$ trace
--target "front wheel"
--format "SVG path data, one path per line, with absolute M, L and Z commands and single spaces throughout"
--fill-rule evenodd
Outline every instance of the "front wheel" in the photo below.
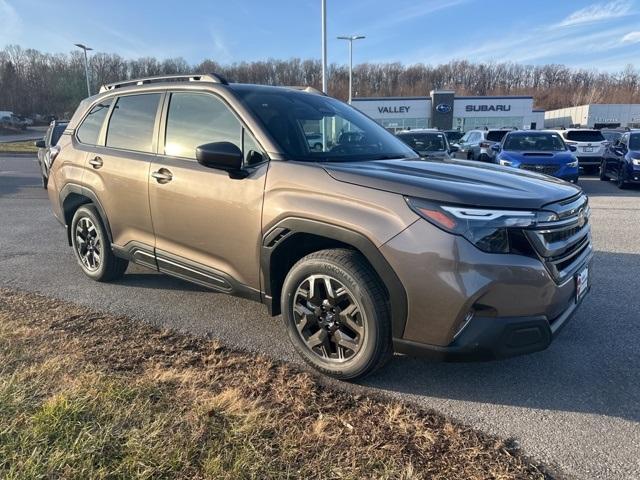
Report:
M 356 251 L 345 249 L 333 249 L 316 252 L 306 256 L 296 263 L 289 272 L 284 282 L 281 301 L 284 321 L 290 338 L 296 350 L 307 363 L 324 374 L 341 379 L 354 379 L 364 377 L 382 366 L 392 356 L 391 329 L 391 318 L 387 293 L 382 283 L 364 257 Z
M 96 281 L 103 282 L 111 281 L 122 277 L 128 265 L 128 261 L 115 256 L 111 248 L 105 228 L 98 212 L 93 205 L 83 205 L 75 212 L 71 226 L 72 245 L 79 264 L 85 274 Z
M 602 163 L 601 164 L 599 170 L 599 179 L 602 181 L 607 181 L 610 179 L 609 178 L 606 174 L 606 166 L 604 162 Z
M 617 179 L 616 184 L 619 189 L 624 189 L 628 186 L 625 176 L 625 172 L 623 168 L 624 167 L 620 167 L 618 171 Z

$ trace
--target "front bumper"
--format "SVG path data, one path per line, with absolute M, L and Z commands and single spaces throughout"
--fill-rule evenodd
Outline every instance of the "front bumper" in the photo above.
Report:
M 574 274 L 592 261 L 592 249 L 585 253 L 579 265 L 558 283 L 539 259 L 521 255 L 484 253 L 463 238 L 446 233 L 424 220 L 419 220 L 381 247 L 381 251 L 403 284 L 407 295 L 408 313 L 402 336 L 393 339 L 395 352 L 426 355 L 445 360 L 486 360 L 509 357 L 545 349 L 574 313 L 578 305 L 575 300 L 576 290 Z M 471 320 L 465 325 L 471 311 Z
M 580 166 L 584 167 L 585 166 L 600 166 L 601 162 L 602 162 L 603 158 L 602 156 L 592 156 L 576 155 L 577 158 Z

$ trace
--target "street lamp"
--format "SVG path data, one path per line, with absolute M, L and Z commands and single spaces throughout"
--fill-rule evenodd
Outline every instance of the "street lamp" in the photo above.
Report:
M 322 78 L 322 92 L 326 94 L 327 92 L 327 43 L 326 32 L 327 28 L 326 15 L 326 0 L 321 0 L 321 41 L 322 45 L 321 50 Z
M 79 43 L 74 45 L 80 48 L 84 51 L 85 63 L 85 72 L 87 88 L 88 96 L 91 96 L 90 87 L 89 76 L 87 51 L 93 50 L 93 49 L 82 44 Z
M 338 36 L 337 39 L 349 41 L 349 98 L 348 103 L 351 104 L 352 102 L 352 68 L 353 58 L 352 54 L 353 46 L 353 41 L 366 38 L 362 35 L 352 35 L 350 36 Z

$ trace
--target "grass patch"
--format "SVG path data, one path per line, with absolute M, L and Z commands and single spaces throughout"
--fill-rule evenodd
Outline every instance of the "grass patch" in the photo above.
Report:
M 13 479 L 49 478 L 89 479 L 108 478 L 260 479 L 271 478 L 521 479 L 550 479 L 549 473 L 500 440 L 411 405 L 349 393 L 325 384 L 311 374 L 266 358 L 227 349 L 216 342 L 154 328 L 125 318 L 104 314 L 42 296 L 0 289 L 0 478 Z
M 34 140 L 28 140 L 30 141 L 8 142 L 4 142 L 0 143 L 0 153 L 37 153 L 38 149 L 34 144 Z

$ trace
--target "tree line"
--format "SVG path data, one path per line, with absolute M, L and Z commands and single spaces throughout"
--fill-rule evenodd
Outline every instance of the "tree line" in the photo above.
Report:
M 354 66 L 354 96 L 427 96 L 432 89 L 443 88 L 455 90 L 458 95 L 533 95 L 536 108 L 553 109 L 590 103 L 640 103 L 640 71 L 630 66 L 619 72 L 599 72 L 594 70 L 574 69 L 559 64 L 539 65 L 524 65 L 510 62 L 492 63 L 474 63 L 467 60 L 455 60 L 439 65 L 388 63 L 381 64 L 365 63 Z M 8 110 L 25 115 L 42 114 L 68 117 L 86 95 L 86 85 L 83 54 L 79 51 L 63 54 L 50 54 L 13 45 L 0 50 L 0 110 Z M 269 60 L 221 64 L 210 58 L 192 66 L 182 58 L 157 59 L 152 57 L 126 59 L 117 54 L 97 53 L 89 57 L 91 92 L 96 93 L 102 84 L 128 79 L 167 74 L 216 72 L 230 81 L 274 85 L 308 85 L 321 88 L 321 65 L 319 60 L 309 59 Z M 329 95 L 345 100 L 348 96 L 348 66 L 331 64 L 328 69 Z

